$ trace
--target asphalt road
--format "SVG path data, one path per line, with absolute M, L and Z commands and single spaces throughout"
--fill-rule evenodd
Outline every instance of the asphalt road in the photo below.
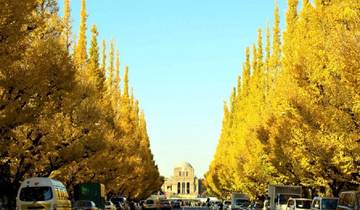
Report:
M 184 208 L 171 209 L 174 210 L 209 210 L 209 208 L 207 207 L 182 207 Z

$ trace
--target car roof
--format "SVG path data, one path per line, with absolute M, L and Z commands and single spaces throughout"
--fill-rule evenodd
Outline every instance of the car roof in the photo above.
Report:
M 340 194 L 343 193 L 356 193 L 354 194 L 360 193 L 360 191 L 354 191 L 356 190 L 352 191 L 346 191 L 340 192 Z
M 317 196 L 312 199 L 334 199 L 335 200 L 339 198 L 337 197 L 325 197 Z
M 290 199 L 297 200 L 310 201 L 312 201 L 312 199 L 304 198 L 290 198 L 289 201 Z

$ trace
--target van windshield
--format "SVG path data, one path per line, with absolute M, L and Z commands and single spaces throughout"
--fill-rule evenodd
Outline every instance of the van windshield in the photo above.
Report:
M 322 202 L 322 208 L 325 209 L 336 209 L 337 207 L 338 200 L 336 199 L 323 199 Z
M 152 200 L 146 200 L 146 204 L 154 204 L 154 201 Z
M 311 202 L 313 201 L 309 200 L 296 200 L 296 208 L 306 209 L 310 209 L 311 207 Z
M 249 200 L 242 199 L 239 199 L 235 200 L 235 205 L 245 207 L 249 206 L 250 202 Z
M 122 197 L 114 197 L 110 199 L 114 204 L 124 203 L 125 201 L 126 200 Z
M 47 201 L 52 199 L 53 197 L 52 191 L 51 187 L 47 187 L 46 186 L 42 187 L 26 187 L 21 189 L 20 194 L 20 200 L 23 201 Z

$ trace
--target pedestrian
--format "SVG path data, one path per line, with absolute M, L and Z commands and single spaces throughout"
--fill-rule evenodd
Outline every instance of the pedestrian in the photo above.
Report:
M 206 205 L 209 209 L 210 207 L 210 198 L 207 198 L 206 203 Z
M 223 210 L 223 203 L 224 202 L 220 201 L 219 206 L 219 210 Z

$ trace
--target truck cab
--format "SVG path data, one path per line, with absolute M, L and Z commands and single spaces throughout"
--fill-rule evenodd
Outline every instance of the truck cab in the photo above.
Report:
M 300 186 L 286 185 L 269 185 L 268 193 L 270 210 L 286 210 L 288 198 L 298 198 L 302 197 L 302 187 Z
M 282 193 L 284 194 L 279 193 L 277 196 L 277 200 L 275 206 L 276 206 L 276 210 L 287 210 L 287 204 L 289 199 L 292 198 L 299 198 L 302 196 L 298 194 Z
M 231 210 L 237 210 L 248 209 L 246 208 L 250 205 L 250 201 L 249 199 L 245 194 L 239 193 L 232 193 L 231 208 Z

